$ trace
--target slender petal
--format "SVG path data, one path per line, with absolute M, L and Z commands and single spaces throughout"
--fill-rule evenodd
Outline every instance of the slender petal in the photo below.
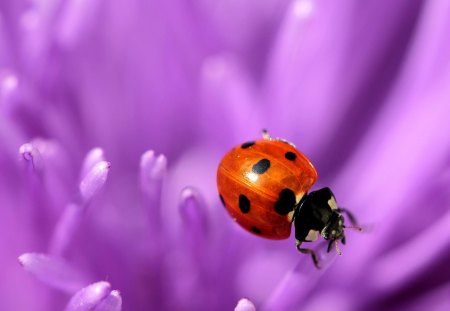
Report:
M 262 130 L 265 125 L 259 112 L 256 108 L 259 101 L 256 87 L 246 71 L 242 68 L 237 60 L 230 55 L 219 55 L 205 59 L 202 68 L 202 99 L 200 113 L 201 114 L 200 123 L 203 135 L 207 137 L 214 137 L 224 143 L 233 144 L 236 140 L 246 136 L 251 137 Z M 212 127 L 211 124 L 217 125 Z
M 76 204 L 70 204 L 66 206 L 66 207 L 56 226 L 51 239 L 49 249 L 50 254 L 59 256 L 63 255 L 70 245 L 75 234 L 79 226 L 82 219 L 83 209 L 82 207 Z
M 239 300 L 234 310 L 237 311 L 256 311 L 256 309 L 254 305 L 250 300 L 246 298 L 243 298 Z
M 155 183 L 159 182 L 165 176 L 167 168 L 167 158 L 163 155 L 156 156 L 154 150 L 149 150 L 142 155 L 140 164 L 141 182 L 141 186 L 144 192 L 151 196 L 158 195 L 159 193 L 156 188 Z
M 97 311 L 120 311 L 122 308 L 122 299 L 120 293 L 116 290 L 112 290 L 109 295 L 98 303 L 94 310 Z
M 301 256 L 299 261 L 295 268 L 287 273 L 267 301 L 263 308 L 264 311 L 287 310 L 293 310 L 312 291 L 335 259 L 336 252 L 332 251 L 328 253 L 327 250 L 326 242 L 322 242 L 315 246 L 315 251 L 318 257 L 321 268 L 321 270 L 314 268 L 310 256 Z
M 207 235 L 208 231 L 207 225 L 206 208 L 205 204 L 201 195 L 197 190 L 191 187 L 187 187 L 181 191 L 180 198 L 179 209 L 183 220 L 189 231 L 197 237 L 203 236 Z
M 413 282 L 415 277 L 426 272 L 427 269 L 435 262 L 439 262 L 443 256 L 450 257 L 450 238 L 448 234 L 450 226 L 450 211 L 449 211 L 425 231 L 409 241 L 404 245 L 387 254 L 378 262 L 372 266 L 370 276 L 373 280 L 373 284 L 384 291 L 391 291 L 404 285 Z M 423 249 L 418 250 L 416 245 L 423 245 Z
M 111 295 L 111 286 L 108 282 L 102 281 L 95 283 L 91 284 L 83 288 L 74 294 L 66 307 L 65 311 L 83 311 L 96 310 L 96 307 L 99 306 L 104 309 L 98 309 L 100 310 L 118 310 L 116 309 L 107 309 L 108 302 L 101 305 L 102 301 Z M 112 295 L 117 296 L 117 292 Z
M 21 156 L 21 160 L 25 163 L 26 168 L 31 172 L 41 173 L 44 167 L 44 162 L 40 152 L 38 148 L 31 143 L 27 143 L 25 144 L 24 144 L 20 147 L 19 152 Z
M 157 156 L 153 150 L 148 150 L 141 156 L 140 165 L 140 185 L 143 196 L 143 204 L 147 211 L 152 230 L 159 231 L 160 225 L 161 192 L 165 175 L 167 170 L 167 158 L 161 154 Z
M 90 31 L 94 24 L 97 11 L 100 7 L 102 0 L 69 0 L 64 3 L 64 7 L 61 13 L 56 35 L 58 40 L 61 45 L 67 48 L 71 48 Z
M 80 183 L 79 188 L 82 197 L 85 204 L 91 201 L 94 196 L 100 191 L 106 182 L 111 164 L 105 161 L 101 161 L 94 165 L 94 166 L 84 178 Z
M 95 165 L 102 161 L 105 161 L 104 154 L 104 152 L 102 148 L 97 147 L 90 150 L 85 157 L 83 163 L 80 176 L 81 176 L 81 180 L 85 178 L 89 172 L 93 169 Z
M 4 71 L 0 70 L 0 112 L 8 113 L 18 96 L 19 80 L 17 76 L 13 73 L 8 71 Z
M 45 254 L 35 253 L 27 253 L 20 256 L 18 259 L 23 268 L 31 273 L 41 281 L 52 287 L 71 294 L 75 292 L 79 289 L 88 284 L 88 277 L 82 272 L 72 266 L 61 258 L 53 257 Z

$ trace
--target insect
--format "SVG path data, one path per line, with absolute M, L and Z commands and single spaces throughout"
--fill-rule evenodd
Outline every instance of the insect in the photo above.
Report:
M 320 269 L 318 257 L 313 249 L 303 247 L 302 243 L 315 241 L 320 236 L 329 241 L 328 253 L 334 243 L 337 253 L 341 255 L 338 242 L 346 243 L 344 228 L 351 228 L 360 230 L 353 215 L 346 209 L 338 207 L 334 194 L 328 187 L 307 193 L 318 178 L 316 170 L 307 157 L 302 153 L 290 142 L 277 138 L 271 138 L 267 131 L 263 131 L 263 139 L 247 142 L 235 147 L 224 156 L 219 165 L 217 173 L 217 183 L 220 199 L 233 219 L 241 226 L 252 233 L 265 238 L 278 240 L 289 238 L 293 222 L 295 230 L 296 246 L 299 252 L 310 255 L 316 267 Z M 343 214 L 347 216 L 353 226 L 345 226 Z

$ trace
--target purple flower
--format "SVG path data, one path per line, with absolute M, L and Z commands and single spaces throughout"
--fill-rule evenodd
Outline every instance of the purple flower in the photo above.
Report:
M 0 310 L 266 310 L 450 310 L 450 234 L 450 74 L 449 5 L 447 1 L 336 1 L 314 0 L 278 1 L 197 1 L 0 0 L 0 266 Z M 353 211 L 366 230 L 362 233 L 349 231 L 342 257 L 327 253 L 324 241 L 313 244 L 325 268 L 316 270 L 310 258 L 296 252 L 294 238 L 282 242 L 261 239 L 240 229 L 221 206 L 215 186 L 216 167 L 224 153 L 234 145 L 257 138 L 263 128 L 296 144 L 313 162 L 321 176 L 313 189 L 330 185 L 340 204 Z

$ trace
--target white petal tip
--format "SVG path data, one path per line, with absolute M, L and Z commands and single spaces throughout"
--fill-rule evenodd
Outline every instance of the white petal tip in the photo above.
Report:
M 89 173 L 96 164 L 100 162 L 105 160 L 104 156 L 104 152 L 102 148 L 98 147 L 94 147 L 96 148 L 91 149 L 86 155 L 84 159 L 82 168 L 81 173 L 82 179 Z
M 81 194 L 85 202 L 90 201 L 100 190 L 104 185 L 107 179 L 110 167 L 111 167 L 111 163 L 106 161 L 100 161 L 92 168 L 86 176 L 81 182 L 79 188 Z
M 256 311 L 256 309 L 254 305 L 250 300 L 246 298 L 241 298 L 243 299 L 240 299 L 234 310 L 237 311 Z
M 157 156 L 153 150 L 149 150 L 144 153 L 141 157 L 140 165 L 141 171 L 141 175 L 142 183 L 145 184 L 151 180 L 155 180 L 160 179 L 164 176 L 167 168 L 167 158 L 162 154 Z
M 102 302 L 107 299 L 112 292 L 110 283 L 103 281 L 99 281 L 101 282 L 94 283 L 83 288 L 73 295 L 66 308 L 66 311 L 76 311 L 99 310 L 114 310 L 116 309 L 108 308 L 104 307 L 105 303 Z

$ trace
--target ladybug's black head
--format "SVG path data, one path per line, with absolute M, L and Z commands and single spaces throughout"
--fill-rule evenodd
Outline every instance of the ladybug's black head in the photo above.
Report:
M 338 212 L 333 210 L 328 221 L 324 228 L 321 231 L 321 235 L 324 239 L 333 241 L 336 240 L 340 240 L 344 239 L 345 241 L 344 230 L 344 219 L 342 215 Z
M 324 239 L 329 241 L 328 252 L 334 243 L 337 253 L 341 254 L 338 244 L 339 240 L 344 244 L 346 243 L 344 229 L 351 228 L 362 230 L 356 224 L 356 220 L 350 212 L 344 208 L 338 207 L 336 200 L 331 190 L 326 187 L 312 192 L 304 196 L 297 207 L 294 217 L 295 232 L 297 245 L 297 249 L 301 252 L 311 254 L 316 267 L 319 267 L 318 260 L 313 250 L 307 249 L 301 247 L 302 242 L 310 242 L 316 240 L 319 233 Z M 344 226 L 343 212 L 351 222 L 352 226 Z

